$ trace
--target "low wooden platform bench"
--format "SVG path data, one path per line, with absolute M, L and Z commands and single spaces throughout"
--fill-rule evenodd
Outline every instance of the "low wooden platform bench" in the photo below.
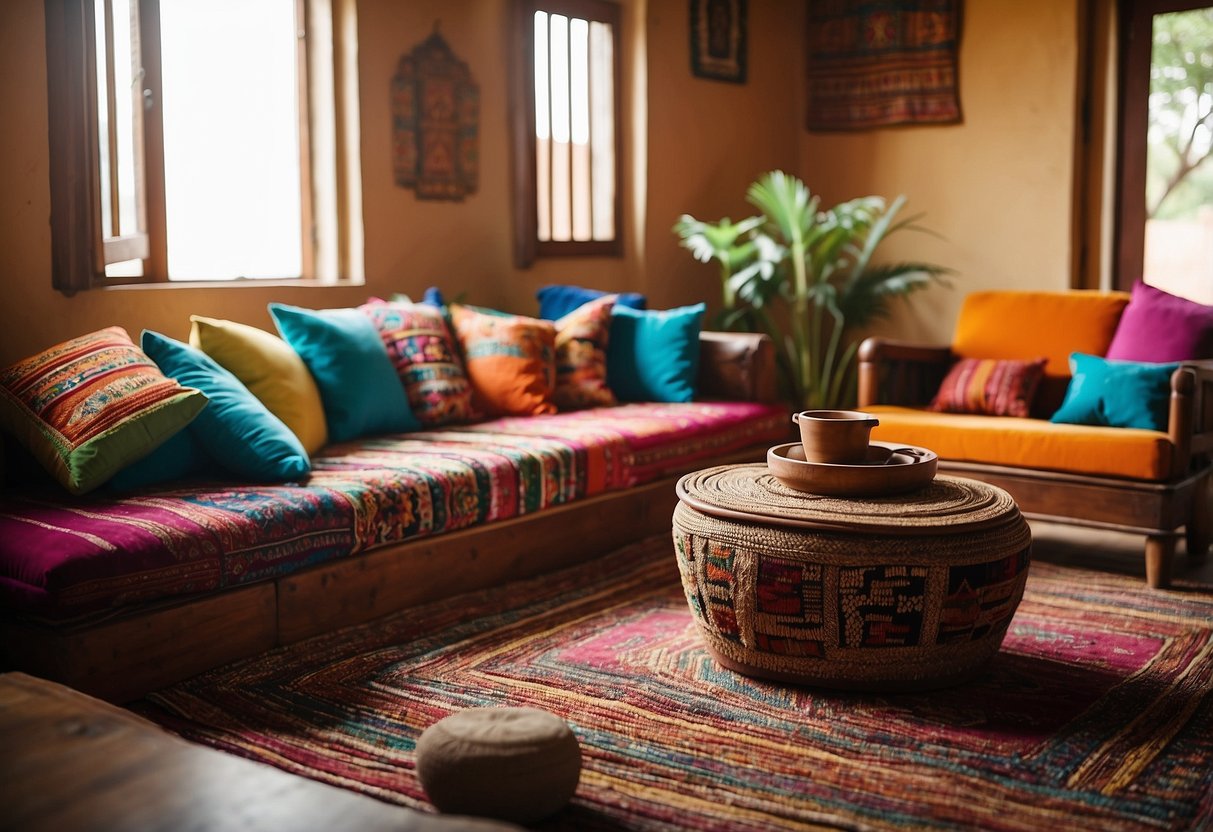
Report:
M 313 476 L 304 486 L 242 487 L 210 483 L 166 493 L 55 499 L 18 490 L 0 496 L 1 669 L 25 671 L 117 703 L 231 661 L 404 608 L 568 566 L 670 527 L 676 478 L 689 470 L 730 461 L 756 461 L 791 432 L 786 408 L 774 405 L 774 353 L 764 336 L 702 333 L 698 400 L 684 405 L 643 404 L 485 423 L 424 434 L 383 437 L 328 449 L 314 461 Z M 51 543 L 70 553 L 31 581 L 32 551 Z M 150 559 L 145 569 L 121 567 L 122 557 Z

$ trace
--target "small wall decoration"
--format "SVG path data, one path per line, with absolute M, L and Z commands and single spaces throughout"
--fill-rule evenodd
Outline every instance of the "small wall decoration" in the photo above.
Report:
M 746 22 L 747 0 L 690 0 L 690 26 L 692 73 L 698 77 L 738 83 L 746 82 Z
M 439 32 L 436 23 L 434 33 L 409 53 L 401 57 L 391 84 L 394 177 L 397 185 L 414 189 L 419 199 L 461 201 L 478 188 L 478 142 L 479 92 L 466 63 L 456 57 Z
M 943 124 L 961 122 L 957 77 L 958 48 L 962 0 L 814 0 L 808 6 L 808 82 L 807 129 L 824 131 L 855 130 L 902 124 Z

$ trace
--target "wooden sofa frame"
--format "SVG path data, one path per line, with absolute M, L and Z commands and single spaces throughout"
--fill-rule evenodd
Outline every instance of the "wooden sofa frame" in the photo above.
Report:
M 0 621 L 0 670 L 20 670 L 55 681 L 118 704 L 226 663 L 342 627 L 360 623 L 406 608 L 569 566 L 670 528 L 677 475 L 642 485 L 596 496 L 528 515 L 392 545 L 368 553 L 307 568 L 276 579 L 192 597 L 143 605 L 88 624 L 55 626 L 9 618 Z M 701 398 L 776 402 L 774 352 L 769 338 L 751 333 L 701 333 L 699 384 Z M 765 458 L 765 445 L 697 462 L 695 467 Z
M 1168 431 L 1173 451 L 1170 475 L 1160 482 L 1067 473 L 1063 471 L 1004 466 L 940 458 L 938 471 L 979 480 L 1001 487 L 1012 495 L 1027 518 L 1145 535 L 1145 568 L 1148 585 L 1157 588 L 1169 586 L 1179 529 L 1184 527 L 1188 556 L 1201 559 L 1209 549 L 1213 509 L 1213 480 L 1210 473 L 1213 454 L 1213 361 L 1186 362 L 1172 374 Z M 858 370 L 860 408 L 881 404 L 922 407 L 930 401 L 957 356 L 947 346 L 925 346 L 871 337 L 860 346 Z

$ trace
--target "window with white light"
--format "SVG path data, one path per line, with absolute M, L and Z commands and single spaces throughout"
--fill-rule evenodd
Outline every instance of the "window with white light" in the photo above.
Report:
M 516 114 L 516 176 L 520 192 L 515 220 L 520 263 L 527 264 L 537 256 L 589 254 L 620 255 L 619 134 L 619 7 L 613 3 L 578 0 L 571 2 L 524 2 L 517 88 L 526 105 Z

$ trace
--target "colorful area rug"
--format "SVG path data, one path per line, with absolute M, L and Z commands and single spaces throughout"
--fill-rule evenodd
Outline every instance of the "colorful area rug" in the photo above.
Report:
M 948 690 L 914 695 L 840 694 L 751 680 L 720 669 L 704 650 L 682 594 L 669 539 L 655 538 L 561 573 L 423 607 L 271 652 L 162 691 L 135 705 L 135 710 L 196 741 L 396 803 L 428 808 L 413 770 L 415 741 L 423 729 L 454 710 L 479 706 L 534 706 L 553 711 L 574 726 L 585 761 L 575 801 L 541 829 L 829 829 L 1154 830 L 1210 828 L 1213 819 L 1213 593 L 1149 591 L 1139 579 L 1036 562 L 1003 649 L 975 682 Z

